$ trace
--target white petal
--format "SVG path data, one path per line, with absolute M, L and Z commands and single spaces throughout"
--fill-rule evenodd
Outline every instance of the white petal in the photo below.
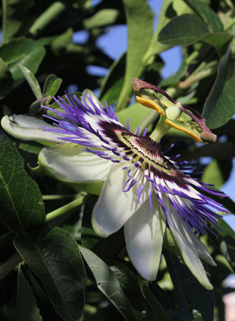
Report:
M 205 288 L 209 290 L 213 288 L 207 277 L 206 271 L 205 270 L 199 257 L 198 249 L 196 248 L 198 244 L 194 244 L 194 240 L 191 236 L 191 232 L 187 226 L 180 217 L 175 209 L 171 206 L 170 206 L 168 215 L 171 222 L 172 226 L 171 232 L 180 250 L 185 263 L 188 267 L 192 273 Z M 168 203 L 169 205 L 169 200 Z
M 191 237 L 192 241 L 195 245 L 195 247 L 196 247 L 200 257 L 206 262 L 211 265 L 215 266 L 217 265 L 214 261 L 212 257 L 211 257 L 207 248 L 194 234 L 190 233 L 189 236 Z
M 94 108 L 92 104 L 89 99 L 88 99 L 86 95 L 88 95 L 89 98 L 90 96 L 93 102 L 98 108 L 98 105 L 101 110 L 102 108 L 100 102 L 93 92 L 91 90 L 87 89 L 85 89 L 82 94 L 82 97 L 86 104 L 94 110 Z
M 101 194 L 94 208 L 92 216 L 92 224 L 95 231 L 99 236 L 105 237 L 119 230 L 126 222 L 136 211 L 140 206 L 137 201 L 137 183 L 127 192 L 122 192 L 122 190 L 128 177 L 126 173 L 126 170 L 122 170 L 123 164 L 113 164 L 108 175 L 103 187 Z
M 69 183 L 76 183 L 76 185 L 87 184 L 91 185 L 90 188 L 91 190 L 93 184 L 96 183 L 103 182 L 106 178 L 112 164 L 112 162 L 108 160 L 103 159 L 92 153 L 83 151 L 81 150 L 85 147 L 75 144 L 69 143 L 63 143 L 65 144 L 56 145 L 49 149 L 43 148 L 39 155 L 39 167 L 44 173 L 64 182 Z M 94 185 L 94 189 L 93 193 L 97 194 L 96 193 L 97 186 Z M 90 189 L 89 191 L 91 194 L 92 192 Z
M 151 281 L 155 280 L 156 278 L 160 262 L 162 250 L 163 237 L 166 225 L 165 220 L 165 216 L 159 210 L 159 204 L 156 197 L 153 197 L 153 214 L 149 213 L 152 211 L 150 209 L 149 200 L 145 201 L 145 202 L 138 210 L 126 223 L 124 227 L 126 244 L 128 253 L 133 264 L 141 276 L 145 279 Z
M 64 142 L 60 139 L 58 139 L 58 136 L 62 137 L 66 135 L 64 135 L 39 129 L 38 127 L 45 127 L 54 128 L 56 127 L 49 124 L 44 121 L 34 117 L 25 116 L 21 115 L 14 115 L 10 117 L 6 116 L 2 117 L 1 124 L 6 132 L 14 137 L 18 138 L 22 140 L 29 140 L 48 141 L 56 143 Z

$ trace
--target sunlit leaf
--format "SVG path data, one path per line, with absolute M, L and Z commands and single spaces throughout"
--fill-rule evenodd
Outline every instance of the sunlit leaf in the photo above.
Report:
M 235 90 L 234 92 L 235 84 L 235 63 L 234 59 L 230 59 L 230 50 L 228 49 L 226 53 L 220 61 L 218 69 L 218 74 L 216 80 L 208 97 L 205 103 L 203 111 L 203 116 L 206 120 L 206 123 L 209 128 L 215 128 L 219 127 L 223 125 L 234 115 L 235 111 Z
M 224 30 L 223 25 L 221 21 L 214 11 L 210 8 L 207 4 L 200 0 L 201 1 L 195 0 L 184 0 L 187 4 L 191 6 L 200 17 L 207 23 L 209 28 L 211 32 L 220 32 Z
M 118 112 L 117 115 L 120 122 L 121 122 L 125 127 L 128 119 L 129 121 L 129 125 L 131 130 L 136 130 L 140 124 L 140 123 L 149 113 L 149 109 L 142 106 L 140 103 L 137 102 L 132 105 Z M 133 116 L 134 114 L 134 118 Z
M 34 74 L 36 73 L 41 62 L 45 55 L 45 48 L 40 44 L 32 39 L 27 39 L 22 37 L 22 38 L 13 39 L 7 43 L 0 47 L 0 56 L 8 67 L 11 73 L 14 80 L 24 77 L 23 76 L 22 72 L 18 65 L 18 64 L 22 64 L 27 68 Z
M 200 41 L 203 41 L 208 43 L 219 49 L 223 49 L 224 48 L 227 43 L 228 45 L 229 40 L 231 39 L 231 35 L 228 33 L 224 32 L 220 32 L 220 33 L 207 34 L 203 35 L 200 39 Z
M 206 183 L 212 184 L 218 189 L 225 183 L 230 176 L 230 175 L 232 168 L 232 162 L 229 158 L 228 160 L 218 161 L 220 160 L 214 160 L 210 163 L 207 166 L 203 173 L 202 177 L 202 181 Z
M 187 14 L 183 14 L 185 15 L 178 16 L 172 19 L 161 31 L 158 36 L 158 41 L 163 44 L 174 46 L 184 46 L 189 45 L 195 42 L 201 38 L 201 37 L 209 32 L 205 24 L 197 17 L 193 15 Z
M 40 86 L 37 80 L 33 74 L 29 69 L 24 66 L 20 64 L 19 65 L 19 66 L 22 72 L 31 88 L 36 98 L 36 99 L 40 99 L 42 96 L 42 94 Z
M 117 104 L 117 110 L 121 109 L 127 105 L 129 100 L 132 93 L 131 80 L 134 77 L 140 78 L 144 69 L 144 65 L 141 63 L 144 56 L 149 46 L 152 37 L 153 25 L 153 16 L 149 6 L 146 1 L 138 0 L 135 1 L 131 0 L 124 0 L 123 2 L 126 15 L 128 30 L 128 47 L 126 59 L 126 70 L 124 83 Z
M 124 79 L 125 70 L 126 62 L 126 54 L 123 54 L 120 58 L 115 61 L 110 68 L 108 74 L 104 79 L 101 85 L 99 98 L 102 104 L 105 100 L 110 105 L 117 101 L 118 98 L 123 85 Z
M 119 14 L 118 10 L 114 9 L 103 9 L 94 14 L 93 16 L 87 19 L 84 19 L 84 22 L 83 22 L 86 29 L 89 29 L 104 26 L 112 24 L 115 22 Z
M 57 76 L 53 74 L 48 76 L 45 82 L 43 90 L 43 94 L 46 96 L 52 97 L 56 94 L 59 89 L 62 82 L 62 79 L 57 77 Z

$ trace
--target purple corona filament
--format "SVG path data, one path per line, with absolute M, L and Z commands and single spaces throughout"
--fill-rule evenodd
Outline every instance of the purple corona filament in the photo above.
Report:
M 206 233 L 207 225 L 207 220 L 211 222 L 217 226 L 216 222 L 219 215 L 213 212 L 211 208 L 223 212 L 227 213 L 220 204 L 199 192 L 201 191 L 217 196 L 225 196 L 222 192 L 211 189 L 205 186 L 210 186 L 193 178 L 195 174 L 191 173 L 192 169 L 191 165 L 186 162 L 177 162 L 173 161 L 174 157 L 167 157 L 166 154 L 173 146 L 163 153 L 161 150 L 160 142 L 156 142 L 146 135 L 146 129 L 143 136 L 138 136 L 139 129 L 135 135 L 130 130 L 128 122 L 126 128 L 120 123 L 114 110 L 106 104 L 105 111 L 102 107 L 91 95 L 84 93 L 80 101 L 77 97 L 70 94 L 66 95 L 68 102 L 61 98 L 56 101 L 64 111 L 64 113 L 50 109 L 59 116 L 60 120 L 47 116 L 46 117 L 52 119 L 56 128 L 42 128 L 43 130 L 56 132 L 61 140 L 85 146 L 86 151 L 96 154 L 97 156 L 113 162 L 123 164 L 122 170 L 126 172 L 126 181 L 121 192 L 126 193 L 131 192 L 133 186 L 137 184 L 137 202 L 141 202 L 142 195 L 147 191 L 150 205 L 151 213 L 153 213 L 153 199 L 155 196 L 171 228 L 171 223 L 168 216 L 169 203 L 176 210 L 178 214 L 191 230 L 193 228 L 199 233 Z

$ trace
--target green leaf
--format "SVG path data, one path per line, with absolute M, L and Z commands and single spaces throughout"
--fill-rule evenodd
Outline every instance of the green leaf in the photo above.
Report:
M 172 254 L 164 251 L 164 254 L 171 277 L 175 290 L 178 309 L 182 316 L 184 320 L 191 321 L 191 317 L 189 311 L 188 306 L 199 311 L 202 316 L 204 321 L 213 321 L 214 302 L 214 298 L 213 291 L 209 291 L 205 289 L 191 273 L 187 267 L 187 266 L 179 262 L 179 260 Z
M 46 53 L 45 48 L 40 44 L 32 39 L 28 39 L 21 37 L 23 38 L 14 39 L 0 47 L 0 56 L 8 67 L 11 73 L 14 80 L 22 78 L 22 74 L 21 70 L 17 64 L 22 64 L 27 68 L 34 74 L 37 72 L 38 68 Z
M 14 315 L 15 315 L 14 320 L 15 321 L 42 321 L 42 317 L 41 317 L 39 309 L 37 307 L 37 303 L 33 293 L 32 289 L 22 273 L 21 266 L 19 266 L 18 275 L 18 285 L 17 292 L 16 305 Z
M 22 236 L 15 237 L 14 243 L 15 247 L 26 263 L 41 280 L 55 309 L 59 315 L 67 321 L 80 320 L 83 312 L 84 304 L 84 291 L 86 283 L 86 278 L 83 263 L 80 254 L 78 246 L 71 234 L 62 229 L 55 227 L 43 238 L 38 243 L 34 243 Z
M 209 34 L 203 35 L 200 39 L 200 41 L 203 41 L 208 43 L 219 49 L 223 49 L 224 48 L 227 43 L 228 45 L 229 40 L 231 39 L 231 35 L 229 33 L 225 32 L 221 32 L 219 33 Z
M 31 71 L 24 66 L 20 64 L 19 65 L 19 66 L 25 77 L 33 92 L 36 98 L 36 99 L 40 99 L 42 96 L 42 94 L 40 86 L 37 80 Z
M 183 0 L 191 7 L 192 7 L 195 11 L 204 21 L 209 27 L 210 31 L 216 33 L 216 32 L 220 32 L 224 30 L 223 25 L 221 21 L 214 11 L 206 4 L 202 1 L 196 0 Z
M 140 78 L 144 70 L 144 64 L 142 64 L 142 60 L 149 46 L 152 37 L 153 25 L 153 16 L 147 1 L 137 0 L 123 0 L 124 8 L 125 10 L 128 28 L 128 46 L 126 64 L 126 70 L 124 83 L 116 106 L 117 110 L 124 108 L 127 105 L 133 91 L 131 85 L 131 80 L 133 77 Z
M 62 82 L 62 79 L 57 77 L 56 75 L 52 74 L 48 76 L 45 82 L 43 90 L 43 95 L 47 96 L 52 97 L 56 94 L 59 89 Z
M 100 90 L 99 99 L 102 104 L 103 104 L 105 100 L 110 105 L 112 105 L 116 100 L 117 102 L 122 87 L 124 82 L 124 78 L 126 61 L 126 54 L 123 54 L 120 58 L 115 61 L 110 68 L 108 74 L 104 79 L 101 85 Z
M 229 158 L 228 160 L 224 160 L 222 161 L 218 160 L 214 160 L 206 166 L 205 170 L 203 171 L 202 180 L 203 182 L 207 183 L 212 184 L 218 189 L 225 183 L 230 176 L 231 171 L 233 166 L 232 162 Z
M 174 46 L 186 46 L 192 44 L 200 39 L 201 37 L 209 32 L 205 24 L 197 17 L 193 15 L 187 14 L 183 14 L 185 15 L 178 16 L 172 19 L 160 32 L 158 37 L 158 41 L 163 44 Z
M 11 91 L 13 84 L 13 79 L 8 67 L 4 61 L 0 58 L 0 85 L 1 83 L 0 90 L 0 99 L 4 97 L 5 95 Z
M 166 292 L 164 292 L 157 282 L 151 282 L 149 285 L 149 289 L 154 296 L 158 301 L 167 313 L 168 317 L 173 321 L 185 321 L 180 314 L 177 307 L 173 304 L 172 300 L 169 299 Z M 150 301 L 154 301 L 153 300 L 148 294 L 148 289 L 147 287 L 144 291 L 145 295 L 154 307 L 155 307 L 154 303 Z
M 206 100 L 203 111 L 203 116 L 206 120 L 206 125 L 210 128 L 215 128 L 219 127 L 223 125 L 234 115 L 235 111 L 235 63 L 234 59 L 230 60 L 230 47 L 225 54 L 221 59 L 218 68 L 218 74 L 214 84 L 209 95 Z
M 93 209 L 97 201 L 97 197 L 85 204 L 82 219 L 81 238 L 82 246 L 90 250 L 99 256 L 106 257 L 110 259 L 116 259 L 120 253 L 125 247 L 124 233 L 123 228 L 106 238 L 100 238 L 94 231 L 91 224 L 91 218 Z
M 235 270 L 235 233 L 231 227 L 221 218 L 219 218 L 218 225 L 220 229 L 210 223 L 209 224 L 210 229 L 212 229 L 215 233 L 215 235 L 210 232 L 209 233 L 209 237 L 210 239 L 216 247 L 221 252 L 228 262 L 233 269 L 234 272 Z
M 119 14 L 118 10 L 114 9 L 102 9 L 104 10 L 100 10 L 97 12 L 91 17 L 87 19 L 84 19 L 83 22 L 85 29 L 89 29 L 88 30 L 93 28 L 102 27 L 108 25 L 114 24 Z
M 132 105 L 118 112 L 117 115 L 120 122 L 125 126 L 128 119 L 129 119 L 129 124 L 130 128 L 132 131 L 137 130 L 138 127 L 145 117 L 149 114 L 150 110 L 147 108 L 141 105 L 141 104 L 137 102 Z M 134 114 L 134 118 L 133 116 Z
M 0 155 L 1 159 L 0 166 L 0 191 L 1 221 L 10 229 L 16 232 L 25 234 L 25 231 L 31 232 L 30 230 L 43 224 L 45 219 L 44 209 L 44 205 L 42 200 L 42 196 L 38 187 L 38 186 L 31 176 L 26 172 L 23 160 L 13 144 L 7 136 L 2 132 L 0 132 Z
M 219 135 L 229 135 L 230 137 L 234 137 L 235 135 L 235 130 L 234 132 L 235 124 L 235 119 L 230 119 L 227 123 L 220 127 L 212 131 L 216 134 Z
M 74 32 L 72 28 L 68 28 L 65 32 L 61 34 L 53 40 L 52 40 L 50 44 L 53 52 L 56 56 L 60 56 L 62 52 L 68 50 L 66 49 L 68 45 L 72 44 L 72 37 Z
M 113 304 L 126 320 L 131 321 L 137 321 L 137 319 L 130 303 L 124 294 L 117 279 L 115 275 L 103 261 L 91 251 L 83 247 L 80 247 L 80 250 L 86 262 L 91 270 L 98 288 L 110 301 Z
M 33 22 L 34 21 L 34 17 L 27 14 L 27 19 L 25 15 L 25 14 L 28 10 L 28 9 L 34 5 L 34 1 L 32 0 L 16 0 L 12 1 L 4 0 L 2 2 L 3 17 L 2 32 L 3 30 L 2 43 L 6 43 L 9 39 L 17 36 L 25 34 Z
M 159 17 L 158 18 L 158 22 L 156 31 L 152 38 L 149 46 L 148 49 L 143 58 L 143 63 L 144 65 L 148 65 L 152 63 L 154 59 L 154 56 L 170 48 L 172 46 L 168 45 L 164 45 L 158 42 L 158 37 L 159 33 L 162 29 L 170 20 L 172 18 L 176 15 L 176 13 L 172 7 L 172 0 L 167 0 L 163 1 Z
M 170 321 L 170 319 L 167 315 L 166 312 L 158 301 L 153 295 L 149 289 L 145 286 L 143 286 L 143 290 L 145 297 L 145 301 L 141 290 L 138 284 L 137 277 L 127 268 L 122 265 L 115 265 L 110 266 L 111 271 L 113 271 L 117 278 L 124 293 L 130 302 L 138 319 L 138 320 L 157 321 L 159 320 L 164 321 Z

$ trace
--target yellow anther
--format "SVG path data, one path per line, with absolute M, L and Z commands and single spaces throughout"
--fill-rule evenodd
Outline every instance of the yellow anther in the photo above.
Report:
M 148 98 L 144 97 L 136 96 L 136 98 L 138 101 L 139 102 L 144 106 L 148 108 L 157 110 L 160 115 L 165 116 L 165 113 L 162 107 L 158 104 L 152 100 Z
M 199 133 L 194 132 L 191 128 L 187 128 L 186 126 L 182 126 L 179 124 L 175 122 L 171 121 L 167 119 L 164 121 L 170 126 L 184 132 L 188 134 L 197 142 L 203 142 L 200 137 Z

